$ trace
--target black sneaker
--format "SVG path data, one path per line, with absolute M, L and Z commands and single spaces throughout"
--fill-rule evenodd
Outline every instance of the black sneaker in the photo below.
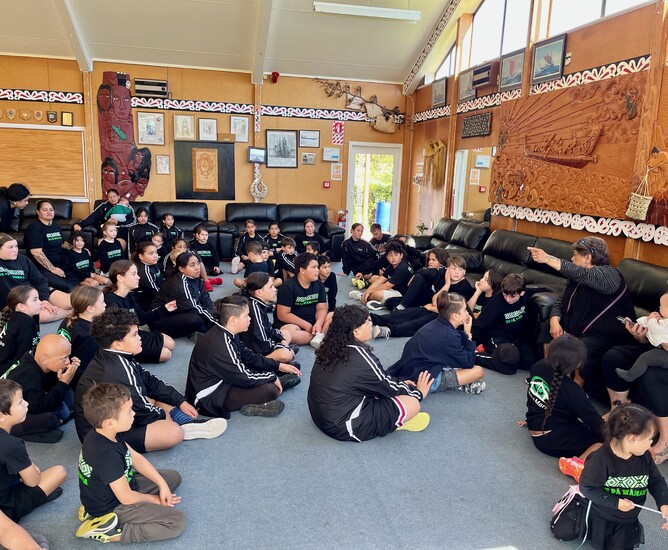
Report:
M 269 402 L 260 404 L 250 404 L 242 406 L 240 410 L 241 414 L 245 416 L 251 416 L 274 417 L 279 415 L 285 409 L 285 404 L 279 400 L 274 400 Z
M 289 349 L 296 355 L 299 353 L 300 349 L 301 348 L 297 345 L 293 344 L 289 344 Z
M 299 362 L 292 360 L 289 364 L 295 367 L 299 370 L 301 371 L 301 364 Z
M 51 502 L 55 500 L 60 497 L 63 493 L 63 491 L 62 487 L 58 487 L 47 497 L 46 502 Z
M 55 429 L 48 432 L 33 434 L 22 434 L 18 436 L 25 441 L 36 443 L 50 444 L 54 444 L 60 441 L 65 433 L 59 429 Z
M 200 337 L 204 334 L 203 332 L 195 331 L 188 336 L 188 340 L 195 344 L 197 343 Z
M 301 383 L 301 377 L 294 374 L 286 374 L 279 377 L 283 390 L 285 391 L 290 389 Z

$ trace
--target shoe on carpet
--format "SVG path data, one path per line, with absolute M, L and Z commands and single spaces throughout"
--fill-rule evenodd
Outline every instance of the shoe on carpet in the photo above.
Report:
M 377 311 L 385 308 L 384 304 L 382 302 L 375 300 L 371 300 L 367 302 L 367 308 L 373 311 Z
M 416 416 L 407 421 L 401 426 L 397 428 L 397 431 L 402 430 L 414 432 L 420 432 L 424 430 L 430 423 L 430 417 L 428 413 L 424 412 L 419 412 Z
M 279 379 L 281 383 L 283 390 L 284 391 L 288 390 L 296 386 L 301 383 L 301 377 L 297 375 L 293 374 L 285 374 L 281 376 L 280 375 Z
M 381 338 L 389 339 L 391 335 L 391 331 L 389 327 L 374 325 L 372 327 L 372 336 L 374 339 Z
M 204 282 L 205 290 L 208 292 L 212 292 L 213 290 L 213 286 L 209 279 Z
M 298 345 L 293 344 L 289 344 L 289 348 L 296 356 L 299 352 L 300 348 Z
M 215 438 L 223 434 L 227 427 L 227 421 L 222 418 L 212 418 L 212 419 L 201 422 L 196 419 L 195 421 L 185 424 L 181 426 L 184 432 L 184 440 L 205 439 L 210 439 Z
M 48 502 L 52 502 L 57 499 L 63 494 L 63 490 L 62 487 L 57 487 L 52 493 L 47 496 L 46 500 L 47 504 Z
M 35 434 L 25 434 L 18 436 L 25 441 L 36 443 L 50 444 L 54 444 L 60 441 L 65 433 L 62 430 L 57 428 L 48 432 L 39 433 Z
M 239 257 L 234 257 L 231 262 L 231 273 L 233 274 L 237 274 L 239 270 L 239 265 L 241 262 L 241 258 Z
M 119 525 L 118 516 L 112 512 L 103 516 L 89 519 L 83 522 L 76 531 L 76 536 L 80 538 L 90 538 L 105 543 L 109 542 L 109 539 L 116 535 L 120 534 L 122 530 Z
M 299 370 L 301 371 L 301 364 L 297 361 L 293 360 L 288 363 L 295 367 Z
M 456 389 L 463 392 L 473 394 L 478 394 L 484 391 L 486 387 L 485 381 L 480 380 L 472 383 L 459 386 Z
M 312 339 L 309 344 L 314 348 L 318 350 L 324 338 L 324 334 L 322 333 L 317 333 Z
M 221 277 L 215 277 L 211 278 L 211 277 L 208 279 L 212 285 L 218 286 L 223 284 L 223 281 Z
M 578 484 L 580 479 L 581 474 L 584 467 L 584 461 L 578 457 L 566 458 L 568 457 L 561 457 L 559 460 L 559 470 L 565 475 L 572 477 Z
M 92 516 L 86 512 L 85 508 L 82 504 L 79 508 L 77 517 L 80 522 L 83 522 L 89 519 L 91 519 Z
M 285 409 L 285 404 L 279 400 L 274 400 L 269 402 L 260 404 L 250 404 L 242 406 L 240 410 L 241 414 L 245 416 L 250 416 L 273 417 L 277 416 Z
M 361 300 L 362 292 L 358 290 L 354 290 L 349 292 L 349 297 L 352 299 L 357 300 Z
M 197 343 L 199 338 L 204 334 L 203 332 L 195 331 L 188 336 L 188 340 L 195 344 Z

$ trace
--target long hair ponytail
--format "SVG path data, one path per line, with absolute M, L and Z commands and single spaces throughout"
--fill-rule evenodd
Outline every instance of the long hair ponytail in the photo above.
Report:
M 346 364 L 348 358 L 347 345 L 353 345 L 362 346 L 370 350 L 369 346 L 361 342 L 354 336 L 353 331 L 364 324 L 369 316 L 368 310 L 356 305 L 346 305 L 336 309 L 333 316 L 332 321 L 320 347 L 316 352 L 316 363 L 323 369 L 328 369 L 332 371 L 339 362 Z

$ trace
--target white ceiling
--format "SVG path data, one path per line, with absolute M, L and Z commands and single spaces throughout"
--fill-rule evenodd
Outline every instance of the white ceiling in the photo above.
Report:
M 257 83 L 263 73 L 275 71 L 285 75 L 318 76 L 327 78 L 400 83 L 404 81 L 450 0 L 335 0 L 341 3 L 419 10 L 423 18 L 416 24 L 389 20 L 314 13 L 312 0 L 110 0 L 0 0 L 0 53 L 6 54 L 76 58 L 83 69 L 92 67 L 91 61 L 113 61 L 157 65 L 194 67 L 249 72 Z M 441 44 L 425 64 L 425 70 L 433 71 L 446 46 Z M 453 40 L 454 16 L 450 30 L 443 33 L 443 40 Z

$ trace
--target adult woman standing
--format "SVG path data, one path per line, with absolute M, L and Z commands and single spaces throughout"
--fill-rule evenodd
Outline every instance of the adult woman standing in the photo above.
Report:
M 398 429 L 421 431 L 429 424 L 429 415 L 420 412 L 420 403 L 426 396 L 433 382 L 427 372 L 420 373 L 417 383 L 402 382 L 388 375 L 365 342 L 371 338 L 371 322 L 367 311 L 360 306 L 348 305 L 339 308 L 335 311 L 331 325 L 320 347 L 316 352 L 316 360 L 312 370 L 308 395 L 308 404 L 312 419 L 318 428 L 332 438 L 344 441 L 363 441 L 384 436 Z
M 18 210 L 23 210 L 29 201 L 30 191 L 24 184 L 18 183 L 14 183 L 7 187 L 0 188 L 0 232 L 7 232 L 12 230 L 12 222 L 16 216 Z
M 50 291 L 48 282 L 40 273 L 34 264 L 25 256 L 19 253 L 18 243 L 12 236 L 0 232 L 0 276 L 0 310 L 6 306 L 6 299 L 9 292 L 13 287 L 25 284 L 29 284 L 37 290 L 43 306 L 39 318 L 44 323 L 59 320 L 65 317 L 71 308 L 69 295 L 58 290 Z
M 60 226 L 54 221 L 55 211 L 52 203 L 47 200 L 39 200 L 36 206 L 36 210 L 38 218 L 27 227 L 24 234 L 24 244 L 29 256 L 35 263 L 42 274 L 49 281 L 49 286 L 68 293 L 80 282 L 73 274 L 66 273 L 63 268 L 67 262 L 65 251 L 62 246 L 64 241 Z
M 545 327 L 538 342 L 546 343 L 566 332 L 580 339 L 587 349 L 587 361 L 579 370 L 580 376 L 584 379 L 585 387 L 593 393 L 604 395 L 600 365 L 601 358 L 606 351 L 616 345 L 633 342 L 631 336 L 616 317 L 632 318 L 634 314 L 633 304 L 622 274 L 611 266 L 605 241 L 599 237 L 587 236 L 572 244 L 573 254 L 571 261 L 559 259 L 538 248 L 528 247 L 534 262 L 546 264 L 563 274 L 569 281 L 564 291 L 552 307 L 549 325 Z

